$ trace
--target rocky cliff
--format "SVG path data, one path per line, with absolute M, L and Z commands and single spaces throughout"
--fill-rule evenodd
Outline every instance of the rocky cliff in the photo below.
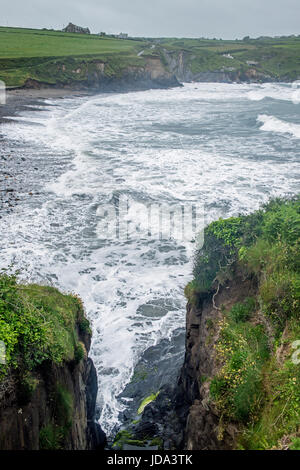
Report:
M 0 337 L 6 347 L 6 364 L 0 365 L 0 450 L 7 450 L 83 450 L 104 448 L 106 437 L 95 419 L 95 410 L 98 385 L 95 367 L 88 355 L 91 339 L 91 333 L 79 299 L 59 293 L 56 289 L 38 286 L 21 286 L 5 276 L 0 279 Z M 17 305 L 15 307 L 7 297 L 13 290 Z M 30 315 L 25 311 L 30 301 Z
M 61 60 L 52 61 L 47 63 L 47 70 L 43 67 L 37 68 L 33 78 L 26 79 L 25 88 L 46 88 L 50 87 L 61 88 L 70 88 L 76 90 L 82 90 L 87 89 L 97 91 L 121 92 L 134 90 L 144 90 L 154 88 L 163 88 L 181 86 L 174 73 L 168 70 L 159 57 L 149 56 L 141 60 L 141 65 L 130 64 L 130 61 L 121 58 L 104 61 L 96 59 L 92 60 L 81 60 L 69 59 L 65 61 Z
M 190 406 L 187 413 L 184 436 L 184 448 L 188 450 L 224 450 L 234 448 L 236 435 L 238 431 L 238 426 L 231 423 L 223 424 L 220 413 L 216 408 L 210 396 L 210 380 L 217 375 L 220 365 L 216 356 L 216 346 L 220 333 L 220 326 L 224 315 L 218 306 L 222 305 L 222 310 L 230 310 L 237 302 L 242 302 L 248 297 L 256 293 L 255 282 L 250 279 L 244 279 L 241 273 L 236 272 L 233 281 L 227 281 L 223 286 L 219 288 L 218 295 L 214 295 L 215 291 L 199 296 L 196 305 L 188 303 L 187 308 L 186 354 L 179 381 L 180 392 Z
M 130 427 L 130 434 L 122 438 L 125 444 L 136 438 L 148 443 L 150 437 L 164 449 L 209 450 L 243 449 L 247 450 L 300 449 L 299 404 L 300 371 L 298 358 L 299 352 L 300 319 L 299 264 L 300 216 L 299 197 L 291 201 L 275 200 L 254 214 L 214 222 L 205 229 L 205 244 L 195 255 L 194 280 L 184 289 L 188 300 L 186 322 L 186 352 L 178 382 L 162 389 L 156 399 L 146 406 L 141 421 Z
M 18 382 L 18 377 L 14 375 L 10 376 L 5 382 L 1 384 L 2 392 L 0 407 L 0 450 L 55 450 L 59 449 L 70 450 L 77 450 L 100 449 L 104 447 L 105 441 L 105 436 L 99 425 L 95 420 L 95 405 L 97 390 L 97 376 L 92 360 L 86 357 L 78 364 L 67 363 L 59 367 L 49 363 L 44 364 L 34 372 L 30 380 L 38 382 L 38 384 L 32 396 L 28 397 L 28 390 L 24 390 L 24 386 Z
M 240 64 L 234 67 L 226 66 L 218 64 L 214 66 L 207 64 L 206 65 L 202 64 L 201 59 L 191 53 L 184 51 L 171 52 L 162 48 L 162 54 L 166 62 L 171 73 L 173 73 L 180 82 L 215 82 L 224 83 L 243 82 L 254 83 L 278 81 L 278 78 L 265 71 L 253 66 L 249 66 Z M 287 80 L 283 77 L 283 81 Z

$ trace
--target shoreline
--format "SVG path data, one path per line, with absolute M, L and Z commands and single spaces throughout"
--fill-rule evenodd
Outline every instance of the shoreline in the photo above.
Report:
M 31 186 L 28 186 L 28 181 L 27 177 L 28 173 L 36 173 L 38 178 L 39 168 L 28 164 L 28 159 L 20 152 L 14 152 L 14 148 L 10 150 L 10 145 L 6 145 L 5 139 L 1 133 L 1 124 L 16 123 L 11 118 L 17 117 L 28 110 L 38 112 L 43 109 L 39 109 L 29 108 L 32 106 L 46 106 L 45 100 L 51 99 L 62 100 L 67 98 L 86 97 L 91 97 L 97 95 L 104 95 L 108 93 L 128 93 L 134 91 L 142 91 L 153 88 L 147 85 L 144 87 L 132 87 L 122 86 L 118 89 L 113 88 L 105 90 L 90 89 L 78 90 L 67 88 L 57 88 L 53 87 L 41 88 L 16 88 L 6 90 L 6 104 L 0 104 L 0 221 L 3 214 L 11 214 L 21 198 L 34 196 L 34 192 Z
M 31 161 L 28 165 L 28 159 L 22 151 L 15 151 L 14 147 L 11 148 L 10 144 L 1 133 L 1 124 L 16 123 L 10 119 L 19 116 L 25 111 L 29 110 L 31 106 L 36 105 L 41 106 L 46 105 L 45 100 L 50 99 L 62 99 L 70 97 L 83 96 L 87 96 L 91 94 L 90 92 L 77 92 L 73 90 L 55 89 L 21 89 L 7 90 L 6 95 L 6 103 L 0 106 L 0 220 L 3 214 L 10 214 L 18 204 L 21 198 L 34 196 L 33 189 L 28 183 L 28 174 L 37 173 L 37 178 L 39 169 L 32 165 Z M 38 108 L 34 111 L 40 111 Z
M 6 90 L 6 103 L 0 106 L 0 123 L 9 121 L 5 118 L 13 117 L 26 110 L 28 106 L 35 105 L 43 105 L 43 102 L 48 99 L 60 99 L 93 95 L 92 91 L 80 91 L 65 89 L 48 88 L 38 89 L 21 88 L 21 89 Z

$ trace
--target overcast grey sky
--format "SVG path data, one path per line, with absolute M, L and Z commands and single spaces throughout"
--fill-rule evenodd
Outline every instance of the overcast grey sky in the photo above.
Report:
M 132 36 L 214 37 L 228 39 L 248 35 L 255 37 L 262 35 L 277 35 L 300 34 L 300 0 L 126 0 L 0 0 L 0 24 L 6 26 L 32 27 L 39 28 L 44 27 L 60 29 L 70 21 L 81 26 L 87 26 L 94 32 L 106 31 L 110 33 L 127 32 Z

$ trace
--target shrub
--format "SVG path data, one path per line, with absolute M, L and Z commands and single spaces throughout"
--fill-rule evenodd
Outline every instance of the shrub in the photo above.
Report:
M 40 450 L 59 450 L 63 449 L 64 436 L 64 432 L 63 428 L 50 423 L 50 424 L 42 428 L 39 435 L 39 446 Z
M 244 302 L 242 303 L 238 303 L 233 306 L 229 314 L 229 316 L 232 320 L 232 321 L 236 323 L 243 322 L 247 321 L 255 310 L 256 306 L 256 300 L 253 298 L 246 298 Z
M 295 450 L 299 451 L 300 449 L 300 438 L 294 438 L 293 437 L 292 442 L 289 448 L 291 450 Z
M 79 328 L 82 333 L 84 333 L 91 334 L 92 332 L 90 327 L 90 323 L 88 319 L 86 318 L 84 318 L 80 320 L 79 324 Z
M 269 275 L 265 281 L 263 281 L 260 287 L 260 295 L 263 308 L 266 314 L 271 317 L 273 322 L 280 327 L 282 331 L 287 320 L 293 316 L 299 318 L 300 311 L 299 309 L 300 287 L 300 278 L 299 274 L 288 271 L 284 271 L 282 272 L 276 272 Z
M 79 342 L 75 345 L 74 354 L 74 359 L 77 364 L 84 358 L 85 354 L 84 346 Z
M 216 348 L 217 358 L 222 365 L 222 367 L 218 374 L 212 381 L 210 385 L 210 394 L 216 405 L 224 417 L 247 423 L 262 392 L 262 368 L 269 354 L 266 336 L 262 325 L 254 326 L 249 323 L 242 323 L 240 319 L 236 322 L 230 318 L 222 320 L 220 324 L 220 336 Z

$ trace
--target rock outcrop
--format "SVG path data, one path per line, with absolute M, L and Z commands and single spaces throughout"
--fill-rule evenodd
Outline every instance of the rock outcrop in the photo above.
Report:
M 95 367 L 91 359 L 87 357 L 90 346 L 90 334 L 81 332 L 78 328 L 78 336 L 85 349 L 85 357 L 79 361 L 65 362 L 61 365 L 57 365 L 49 361 L 42 363 L 40 367 L 35 369 L 30 376 L 30 383 L 22 381 L 17 372 L 9 374 L 0 385 L 0 450 L 32 450 L 49 449 L 80 450 L 103 449 L 106 441 L 105 435 L 100 426 L 95 420 L 95 408 L 98 384 Z
M 178 382 L 169 389 L 164 389 L 158 396 L 156 400 L 145 408 L 143 418 L 134 431 L 149 436 L 150 432 L 161 439 L 163 448 L 194 450 L 229 450 L 233 449 L 256 450 L 290 449 L 299 451 L 299 419 L 298 406 L 300 377 L 295 354 L 299 332 L 299 266 L 295 261 L 299 240 L 299 196 L 289 200 L 275 199 L 253 214 L 215 221 L 205 228 L 205 242 L 194 258 L 194 278 L 185 288 L 187 303 L 185 358 Z
M 210 400 L 209 383 L 207 379 L 215 376 L 220 366 L 216 360 L 214 347 L 217 341 L 219 333 L 218 322 L 224 317 L 218 305 L 228 310 L 236 303 L 242 301 L 248 296 L 255 292 L 255 286 L 249 279 L 245 279 L 237 273 L 233 281 L 228 281 L 219 291 L 217 296 L 213 299 L 214 292 L 199 297 L 197 307 L 188 303 L 187 308 L 186 354 L 179 381 L 180 393 L 187 403 L 189 408 L 186 418 L 184 437 L 184 448 L 188 450 L 225 450 L 233 447 L 237 429 L 232 426 L 223 427 L 221 418 Z
M 235 439 L 238 429 L 232 424 L 223 425 L 221 417 L 210 399 L 209 384 L 208 379 L 215 376 L 218 370 L 219 366 L 216 360 L 214 346 L 218 339 L 219 334 L 218 323 L 224 314 L 216 307 L 221 304 L 225 309 L 229 309 L 237 302 L 242 301 L 256 290 L 255 282 L 244 278 L 237 272 L 234 281 L 229 281 L 220 288 L 217 296 L 213 299 L 215 290 L 209 291 L 198 298 L 196 306 L 188 302 L 186 320 L 186 350 L 184 362 L 177 383 L 164 387 L 156 399 L 145 408 L 141 421 L 130 428 L 134 439 L 143 439 L 147 436 L 161 441 L 161 448 L 168 450 L 229 450 L 234 448 Z
M 162 49 L 162 53 L 165 61 L 170 72 L 174 74 L 179 81 L 184 82 L 206 82 L 229 83 L 235 82 L 240 83 L 248 82 L 249 83 L 268 82 L 277 81 L 269 75 L 258 70 L 254 67 L 243 69 L 237 69 L 230 67 L 222 67 L 216 70 L 205 70 L 198 72 L 193 71 L 191 65 L 191 54 L 184 51 L 174 52 L 167 51 L 166 49 Z
M 118 92 L 135 91 L 159 88 L 165 88 L 181 86 L 175 75 L 164 66 L 159 57 L 147 57 L 141 66 L 133 65 L 124 65 L 121 70 L 118 64 L 115 69 L 109 62 L 101 60 L 79 61 L 71 58 L 67 63 L 60 61 L 56 61 L 48 63 L 47 75 L 55 78 L 52 83 L 41 75 L 38 80 L 31 78 L 27 80 L 24 87 L 37 89 L 46 88 L 63 88 L 77 90 L 89 90 L 99 92 Z

